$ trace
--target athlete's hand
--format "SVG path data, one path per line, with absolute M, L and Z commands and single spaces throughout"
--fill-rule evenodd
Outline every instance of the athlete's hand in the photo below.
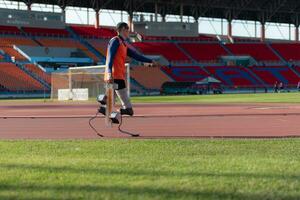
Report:
M 108 73 L 107 77 L 108 78 L 104 81 L 109 84 L 113 83 L 113 78 L 111 73 Z

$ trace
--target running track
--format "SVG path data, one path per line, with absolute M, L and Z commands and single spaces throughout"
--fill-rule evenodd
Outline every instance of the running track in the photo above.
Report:
M 135 117 L 125 117 L 122 128 L 127 131 L 140 134 L 142 138 L 167 138 L 212 137 L 293 137 L 300 136 L 300 104 L 135 104 Z M 0 103 L 0 139 L 100 139 L 88 125 L 88 119 L 95 114 L 98 104 L 94 103 L 27 103 L 23 105 L 16 105 L 13 103 Z M 129 137 L 118 132 L 117 127 L 109 128 L 104 127 L 104 117 L 98 117 L 93 123 L 100 132 L 109 138 Z

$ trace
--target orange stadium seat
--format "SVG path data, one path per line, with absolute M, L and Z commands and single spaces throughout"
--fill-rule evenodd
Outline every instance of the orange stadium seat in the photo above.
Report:
M 7 46 L 20 45 L 37 46 L 38 44 L 31 39 L 30 38 L 22 37 L 8 37 L 4 36 L 6 37 L 0 37 L 0 46 Z
M 107 47 L 109 40 L 100 40 L 90 39 L 86 41 L 90 42 L 88 43 L 90 44 L 98 51 L 103 55 L 106 55 L 107 49 Z
M 37 38 L 37 39 L 43 46 L 50 47 L 58 47 L 73 48 L 77 48 L 82 50 L 87 56 L 91 58 L 96 62 L 100 61 L 99 60 L 99 58 L 91 52 L 83 45 L 78 41 L 68 38 Z
M 4 51 L 4 52 L 12 57 L 15 57 L 15 60 L 22 61 L 28 60 L 16 50 L 12 47 L 2 46 L 0 46 L 0 50 Z
M 43 90 L 43 86 L 36 80 L 31 77 L 15 65 L 16 64 L 10 63 L 0 63 L 0 85 L 1 85 L 11 91 L 36 91 Z
M 146 88 L 149 89 L 160 89 L 163 83 L 166 82 L 171 81 L 171 80 L 160 68 L 154 67 L 149 67 L 143 66 L 141 67 L 134 67 L 132 68 L 130 73 L 131 77 L 135 79 L 135 80 Z
M 51 84 L 51 75 L 48 74 L 41 69 L 37 66 L 34 64 L 25 64 L 25 67 L 31 72 L 35 74 L 41 78 L 46 82 L 49 84 Z

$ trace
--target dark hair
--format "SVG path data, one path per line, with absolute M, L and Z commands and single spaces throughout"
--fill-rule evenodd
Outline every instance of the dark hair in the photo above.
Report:
M 129 29 L 129 28 L 128 24 L 124 22 L 121 22 L 117 24 L 116 29 L 119 33 L 123 28 L 128 29 Z

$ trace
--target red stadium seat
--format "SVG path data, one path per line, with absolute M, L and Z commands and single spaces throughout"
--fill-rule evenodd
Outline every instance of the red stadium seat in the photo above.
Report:
M 204 71 L 201 67 L 197 66 L 173 66 L 169 68 L 165 67 L 164 66 L 163 71 L 171 77 L 176 81 L 181 82 L 194 82 L 199 81 L 209 76 L 209 74 Z
M 266 44 L 262 43 L 240 43 L 238 44 L 226 44 L 226 47 L 235 55 L 247 55 L 251 56 L 258 61 L 280 61 L 279 57 L 278 57 L 268 48 Z
M 300 77 L 295 74 L 292 70 L 285 66 L 275 66 L 259 67 L 255 66 L 250 68 L 256 75 L 266 83 L 270 85 L 272 85 L 276 82 L 282 82 L 285 84 L 296 85 L 299 81 Z
M 220 44 L 216 43 L 180 43 L 179 45 L 183 48 L 196 60 L 200 62 L 217 62 L 217 60 L 220 56 L 227 55 L 229 54 L 225 51 L 225 50 Z
M 74 25 L 70 27 L 78 34 L 83 37 L 88 38 L 102 38 L 109 39 L 117 35 L 116 31 L 114 29 L 103 27 L 101 27 L 97 29 L 95 27 L 91 26 L 74 26 Z
M 23 27 L 23 30 L 27 33 L 34 36 L 45 36 L 52 37 L 50 36 L 61 37 L 69 37 L 70 35 L 68 31 L 64 29 L 44 28 L 27 27 Z
M 152 55 L 160 55 L 164 56 L 167 60 L 172 61 L 181 61 L 190 62 L 190 60 L 181 50 L 177 48 L 175 44 L 166 42 L 135 42 L 137 43 L 133 43 L 133 46 L 138 49 L 145 54 Z
M 230 86 L 256 86 L 259 84 L 258 80 L 247 71 L 244 67 L 236 66 L 210 66 L 204 68 L 211 73 L 213 76 L 222 81 L 223 84 Z
M 292 43 L 274 43 L 270 45 L 274 48 L 277 52 L 279 52 L 281 56 L 288 61 L 299 60 L 300 60 L 300 44 Z
M 1 25 L 0 28 L 0 34 L 8 34 L 15 35 L 19 35 L 21 34 L 21 30 L 17 27 L 13 26 L 5 26 Z

